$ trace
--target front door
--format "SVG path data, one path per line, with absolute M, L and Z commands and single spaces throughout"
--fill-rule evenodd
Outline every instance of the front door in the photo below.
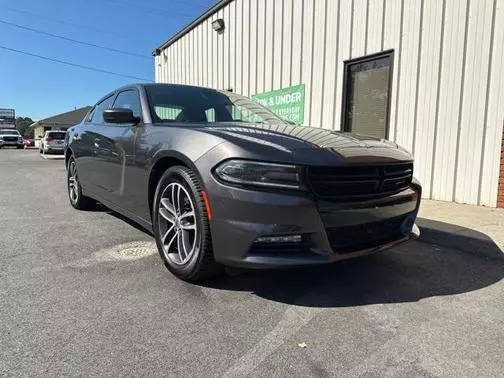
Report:
M 97 178 L 97 183 L 99 183 L 100 197 L 124 209 L 128 210 L 132 210 L 132 204 L 131 185 L 128 183 L 131 170 L 135 163 L 135 141 L 138 128 L 143 126 L 142 121 L 138 123 L 118 124 L 103 123 L 103 127 L 99 131 L 94 142 L 95 151 L 95 160 L 97 163 L 97 173 L 101 176 Z M 130 89 L 119 92 L 111 108 L 124 108 L 131 109 L 136 117 L 141 117 L 140 103 L 138 93 L 136 89 Z
M 116 96 L 111 95 L 96 104 L 86 120 L 85 120 L 79 133 L 74 134 L 74 153 L 77 161 L 79 180 L 85 190 L 95 195 L 100 195 L 100 183 L 101 175 L 97 169 L 97 165 L 96 154 L 97 152 L 95 140 L 99 138 L 104 127 L 103 116 L 103 111 L 111 106 Z

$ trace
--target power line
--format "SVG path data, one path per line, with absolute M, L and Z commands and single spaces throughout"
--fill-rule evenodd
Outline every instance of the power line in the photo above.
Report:
M 2 49 L 13 52 L 34 57 L 45 60 L 67 65 L 84 69 L 97 72 L 108 74 L 116 76 L 121 77 L 144 81 L 153 82 L 153 80 L 134 76 L 125 74 L 122 74 L 110 71 L 88 66 L 61 60 L 40 55 L 32 53 L 25 51 L 15 49 L 0 45 L 0 49 Z
M 24 26 L 0 19 L 0 23 L 1 23 L 21 29 L 26 30 L 48 36 L 79 44 L 97 48 L 119 53 L 146 59 L 152 59 L 148 56 L 139 54 L 132 52 L 122 50 L 104 46 L 86 42 L 77 40 L 67 37 L 51 33 L 36 29 Z
M 8 11 L 13 12 L 24 14 L 34 17 L 38 19 L 44 19 L 53 22 L 78 28 L 86 29 L 92 31 L 96 33 L 107 34 L 118 38 L 125 39 L 129 39 L 123 35 L 111 32 L 111 31 L 99 28 L 93 27 L 92 26 L 58 19 L 39 14 L 29 11 L 23 9 L 19 9 L 10 7 L 4 7 L 4 9 Z
M 102 49 L 107 50 L 118 53 L 125 54 L 133 56 L 142 58 L 149 59 L 149 56 L 127 51 L 105 46 L 95 44 L 78 40 L 44 31 L 24 26 L 0 19 L 0 23 L 12 26 L 18 28 L 30 31 L 52 37 L 84 45 Z

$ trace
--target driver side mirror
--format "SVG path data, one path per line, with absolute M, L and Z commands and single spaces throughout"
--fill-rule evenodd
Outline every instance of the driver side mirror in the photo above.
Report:
M 104 110 L 103 114 L 103 118 L 105 122 L 110 123 L 122 124 L 127 123 L 131 123 L 135 124 L 139 122 L 139 118 L 134 116 L 132 109 L 120 108 L 112 108 L 110 109 Z

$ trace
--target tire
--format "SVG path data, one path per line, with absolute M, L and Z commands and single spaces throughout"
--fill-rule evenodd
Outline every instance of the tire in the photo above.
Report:
M 183 166 L 175 166 L 168 169 L 162 176 L 158 183 L 155 193 L 152 214 L 154 234 L 159 253 L 165 265 L 174 275 L 183 280 L 193 282 L 218 276 L 223 272 L 223 267 L 215 261 L 213 253 L 210 229 L 208 216 L 201 192 L 201 184 L 193 171 Z M 179 205 L 174 205 L 177 201 Z
M 24 149 L 24 146 L 17 146 L 17 149 Z
M 69 159 L 67 167 L 67 190 L 69 197 L 70 204 L 77 210 L 88 210 L 92 209 L 96 207 L 96 201 L 82 194 L 82 188 L 79 181 L 78 177 L 77 168 L 75 160 L 72 155 Z

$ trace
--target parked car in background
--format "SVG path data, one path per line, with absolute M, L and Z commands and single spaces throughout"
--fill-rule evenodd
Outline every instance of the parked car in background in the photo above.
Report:
M 24 144 L 23 139 L 19 132 L 15 129 L 0 129 L 0 148 L 7 147 L 15 147 L 19 149 L 20 149 L 24 148 Z
M 24 138 L 23 136 L 24 147 L 26 148 L 35 146 L 34 139 L 27 136 L 26 136 Z
M 77 209 L 92 208 L 96 200 L 153 231 L 160 255 L 167 268 L 180 278 L 191 281 L 207 278 L 219 273 L 224 265 L 248 268 L 266 268 L 320 264 L 361 256 L 393 246 L 419 234 L 415 221 L 420 202 L 421 186 L 413 177 L 413 157 L 407 151 L 391 141 L 322 129 L 290 125 L 257 102 L 230 92 L 191 86 L 160 84 L 142 84 L 123 87 L 106 95 L 92 109 L 81 123 L 69 129 L 66 142 L 67 188 L 71 205 Z
M 64 149 L 64 143 L 65 139 L 66 131 L 46 131 L 43 137 L 41 138 L 40 143 L 39 152 L 42 153 L 57 153 L 55 152 L 63 153 Z

